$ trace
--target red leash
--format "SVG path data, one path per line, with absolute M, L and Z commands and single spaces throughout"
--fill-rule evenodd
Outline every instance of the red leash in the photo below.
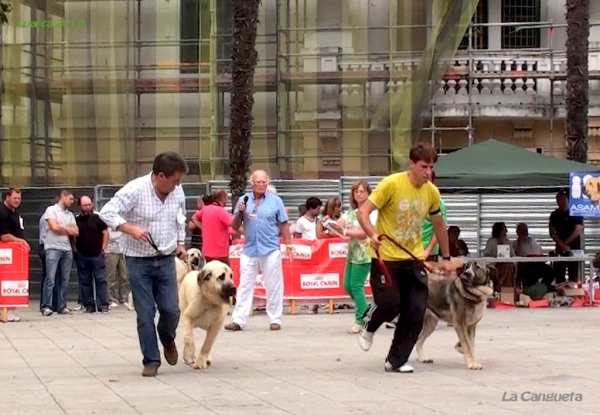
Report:
M 383 241 L 383 239 L 387 239 L 415 260 L 421 262 L 426 270 L 430 272 L 434 271 L 432 267 L 428 265 L 425 261 L 418 258 L 415 255 L 389 236 L 384 234 L 378 236 L 378 241 Z M 376 254 L 380 269 L 385 278 L 385 284 L 387 288 L 391 288 L 393 286 L 393 282 L 392 277 L 387 268 L 384 261 L 380 256 L 378 249 L 374 249 Z

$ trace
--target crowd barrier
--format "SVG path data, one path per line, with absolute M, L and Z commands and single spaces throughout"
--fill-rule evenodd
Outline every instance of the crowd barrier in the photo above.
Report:
M 281 244 L 284 286 L 284 301 L 290 302 L 292 315 L 295 313 L 298 302 L 315 302 L 315 300 L 327 301 L 329 306 L 329 313 L 333 313 L 334 304 L 336 300 L 346 300 L 350 298 L 344 289 L 344 271 L 348 247 L 347 241 L 342 238 L 324 238 L 312 242 L 300 239 L 292 239 L 292 262 L 288 258 L 285 245 Z M 239 286 L 240 270 L 240 258 L 242 254 L 244 239 L 234 240 L 230 248 L 230 264 L 233 271 L 235 284 Z M 260 272 L 255 283 L 254 297 L 260 299 L 266 299 L 265 286 Z M 365 285 L 365 290 L 367 297 L 371 297 L 371 289 L 367 278 Z
M 14 307 L 27 307 L 29 302 L 29 253 L 25 247 L 19 243 L 6 243 L 0 242 L 0 320 L 7 323 L 8 317 L 8 309 Z

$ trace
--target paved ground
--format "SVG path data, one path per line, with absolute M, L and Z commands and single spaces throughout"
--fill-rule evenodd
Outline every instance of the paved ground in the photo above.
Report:
M 391 330 L 381 329 L 369 354 L 359 350 L 355 337 L 344 333 L 353 319 L 350 313 L 286 316 L 282 332 L 268 332 L 265 315 L 252 316 L 247 332 L 225 332 L 218 338 L 212 366 L 202 373 L 181 363 L 173 367 L 163 364 L 156 379 L 141 378 L 141 359 L 135 329 L 135 313 L 119 310 L 107 315 L 82 315 L 42 317 L 34 311 L 26 310 L 20 323 L 0 324 L 0 411 L 1 415 L 176 414 L 268 415 L 287 414 L 403 414 L 560 414 L 600 414 L 600 392 L 598 345 L 600 341 L 600 309 L 557 309 L 521 310 L 489 310 L 478 330 L 477 354 L 485 369 L 479 372 L 467 370 L 460 355 L 453 350 L 456 337 L 452 329 L 441 325 L 429 340 L 428 349 L 435 362 L 431 365 L 416 364 L 414 374 L 390 374 L 383 371 L 383 358 L 389 345 Z M 540 402 L 522 401 L 522 393 L 581 394 L 581 402 Z M 502 401 L 505 391 L 507 400 L 512 392 L 517 394 L 518 402 Z

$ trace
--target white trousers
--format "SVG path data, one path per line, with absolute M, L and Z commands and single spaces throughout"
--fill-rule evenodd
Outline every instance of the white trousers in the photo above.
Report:
M 236 304 L 232 314 L 232 321 L 244 329 L 252 308 L 255 283 L 259 270 L 262 271 L 263 279 L 267 298 L 266 309 L 270 324 L 275 323 L 280 325 L 282 324 L 284 283 L 283 278 L 282 261 L 280 249 L 265 256 L 251 257 L 242 254 L 240 260 L 240 282 L 237 289 Z

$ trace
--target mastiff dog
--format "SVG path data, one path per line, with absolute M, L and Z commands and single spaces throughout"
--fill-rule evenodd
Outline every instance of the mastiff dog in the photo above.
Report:
M 181 322 L 184 332 L 184 342 L 183 359 L 186 364 L 191 365 L 196 369 L 205 369 L 211 362 L 210 354 L 216 339 L 222 329 L 231 305 L 235 304 L 236 288 L 233 281 L 233 273 L 229 266 L 219 261 L 212 261 L 205 264 L 201 270 L 189 272 L 182 281 L 179 290 L 179 302 L 181 313 Z M 200 328 L 206 331 L 206 337 L 196 357 L 194 338 L 194 328 Z
M 427 307 L 422 330 L 416 344 L 417 360 L 422 363 L 430 363 L 434 361 L 424 355 L 423 348 L 424 342 L 432 334 L 440 320 L 453 325 L 459 340 L 455 347 L 458 352 L 463 354 L 468 368 L 472 370 L 479 370 L 483 368 L 477 361 L 474 353 L 476 329 L 477 325 L 483 317 L 487 304 L 487 300 L 493 293 L 491 282 L 496 268 L 492 265 L 485 266 L 475 262 L 467 262 L 458 268 L 449 279 L 430 272 L 428 284 L 429 291 Z

